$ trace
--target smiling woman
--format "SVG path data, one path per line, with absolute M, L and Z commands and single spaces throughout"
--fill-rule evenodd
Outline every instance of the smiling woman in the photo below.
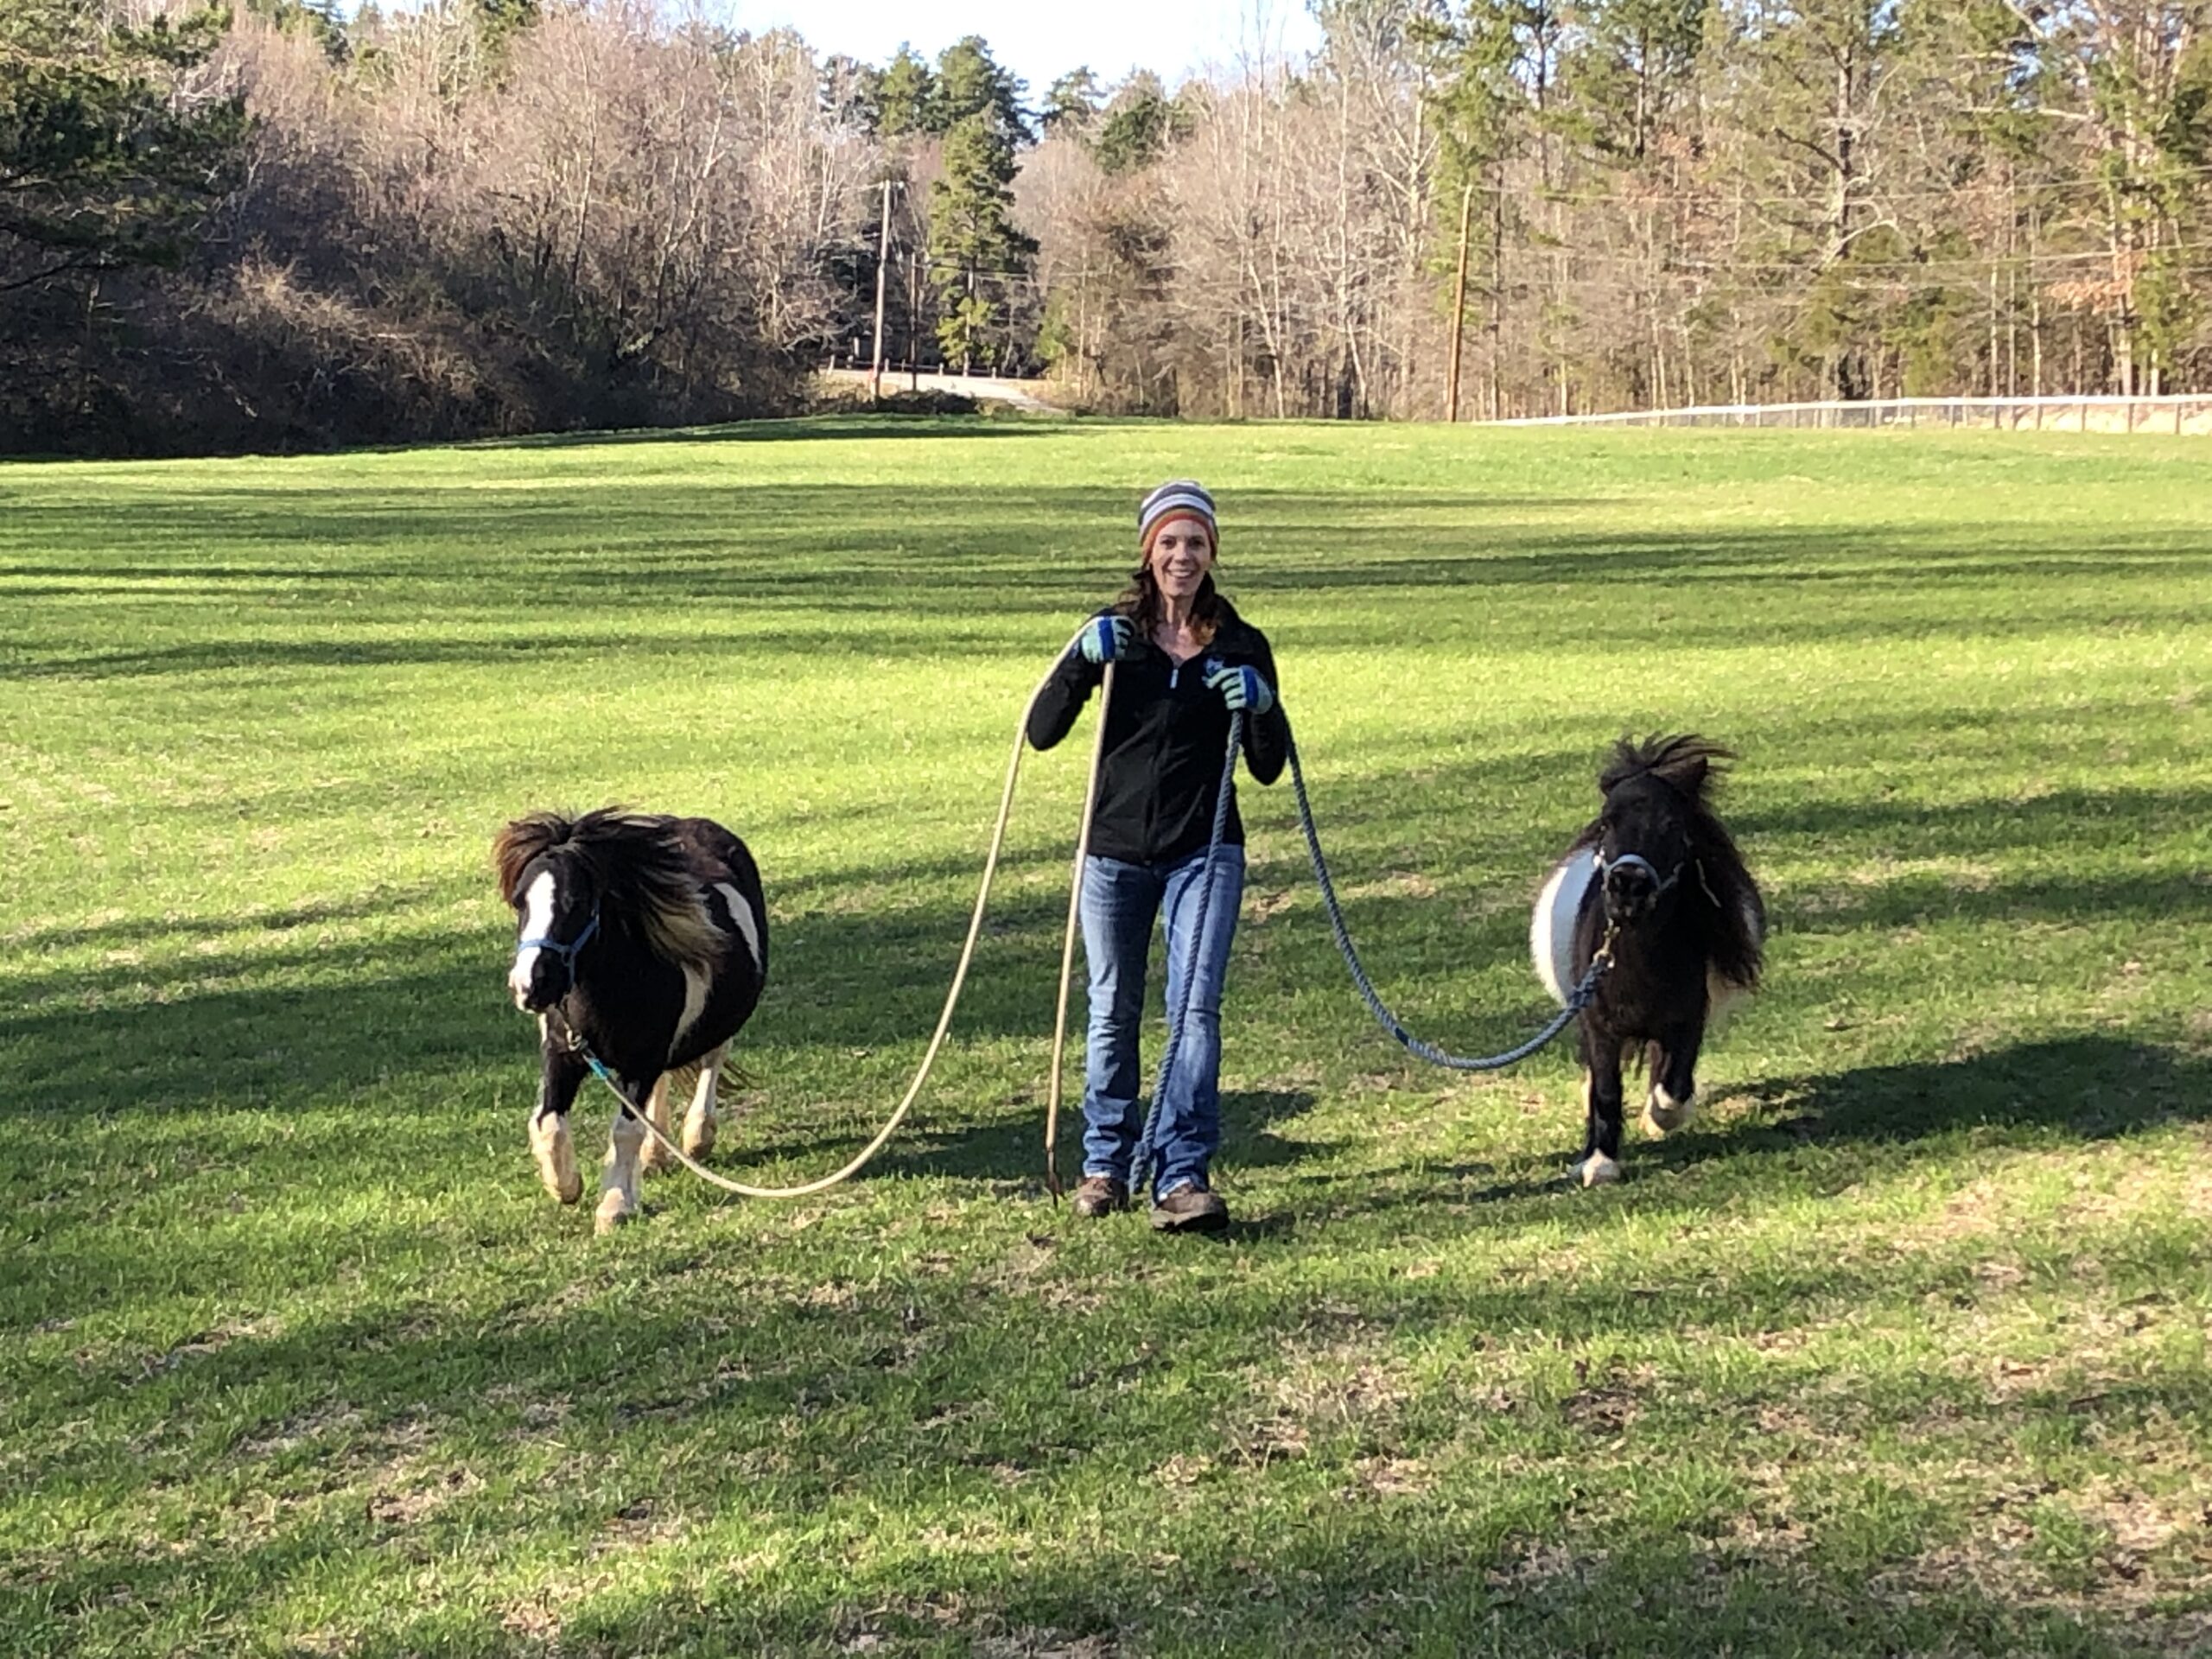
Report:
M 1060 742 L 1110 664 L 1117 679 L 1107 708 L 1079 899 L 1090 981 L 1084 1176 L 1074 1204 L 1078 1215 L 1098 1217 L 1128 1207 L 1140 1135 L 1140 1043 L 1147 961 L 1155 918 L 1166 917 L 1171 1063 L 1154 1093 L 1153 1226 L 1163 1231 L 1219 1231 L 1228 1224 L 1226 1204 L 1209 1189 L 1209 1165 L 1219 1144 L 1220 998 L 1243 883 L 1243 831 L 1231 797 L 1217 849 L 1212 833 L 1224 778 L 1221 759 L 1234 715 L 1242 712 L 1245 763 L 1263 785 L 1281 775 L 1287 749 L 1287 724 L 1275 700 L 1274 658 L 1265 635 L 1241 620 L 1212 581 L 1219 538 L 1212 496 L 1193 480 L 1166 482 L 1147 497 L 1138 514 L 1142 559 L 1122 599 L 1087 623 L 1033 706 L 1028 736 L 1039 750 Z

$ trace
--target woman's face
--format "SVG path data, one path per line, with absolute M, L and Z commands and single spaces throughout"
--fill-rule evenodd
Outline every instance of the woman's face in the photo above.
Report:
M 1189 516 L 1172 518 L 1158 528 L 1147 563 L 1161 594 L 1176 600 L 1195 597 L 1215 558 L 1211 533 L 1204 521 Z

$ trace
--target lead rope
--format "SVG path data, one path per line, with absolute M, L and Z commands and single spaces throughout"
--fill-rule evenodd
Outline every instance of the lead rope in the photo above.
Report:
M 680 1147 L 639 1104 L 628 1099 L 607 1067 L 578 1039 L 577 1050 L 593 1072 L 613 1092 L 625 1110 L 642 1122 L 652 1138 L 687 1169 L 709 1185 L 736 1196 L 764 1199 L 793 1199 L 815 1194 L 845 1181 L 866 1166 L 886 1145 L 904 1120 L 925 1085 L 949 1030 L 979 938 L 989 893 L 1004 842 L 1026 741 L 1028 715 L 1059 665 L 1058 657 L 1026 702 L 1015 734 L 997 816 L 972 915 L 947 996 L 927 1050 L 905 1095 L 874 1139 L 841 1168 L 814 1181 L 790 1186 L 758 1186 L 728 1179 L 704 1166 Z
M 1045 1139 L 1046 1185 L 1056 1201 L 1064 1194 L 1057 1165 L 1057 1135 L 1062 1093 L 1066 1027 L 1074 947 L 1079 925 L 1081 898 L 1094 810 L 1105 744 L 1107 715 L 1114 687 L 1115 664 L 1110 659 L 1103 667 L 1092 756 L 1086 785 L 1075 855 L 1060 969 L 1054 1030 L 1051 1054 Z
M 1618 926 L 1610 924 L 1585 976 L 1571 993 L 1560 1014 L 1529 1040 L 1500 1053 L 1480 1057 L 1457 1056 L 1414 1037 L 1380 998 L 1363 966 L 1346 925 L 1321 847 L 1311 808 L 1295 740 L 1292 736 L 1287 745 L 1297 811 L 1314 874 L 1336 943 L 1363 1002 L 1385 1032 L 1415 1057 L 1433 1065 L 1464 1072 L 1502 1070 L 1536 1053 L 1557 1038 L 1589 1004 L 1612 964 Z

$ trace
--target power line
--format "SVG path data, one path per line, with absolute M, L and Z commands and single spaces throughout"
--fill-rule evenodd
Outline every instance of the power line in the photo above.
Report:
M 1704 205 L 1717 211 L 1740 207 L 1826 206 L 1811 194 L 1754 196 L 1683 191 L 1570 191 L 1503 184 L 1476 183 L 1472 188 L 1479 194 L 1565 206 Z M 2119 181 L 2136 189 L 2151 181 L 2141 178 L 2117 181 L 2098 174 L 2078 174 L 2066 177 L 2016 180 L 2001 188 L 1994 178 L 1986 178 L 1942 189 L 1901 192 L 1870 189 L 1851 199 L 1859 205 L 1909 201 L 1948 201 L 2006 188 L 2026 201 L 2039 191 L 2109 187 Z M 2212 177 L 2212 164 L 2174 167 L 2159 170 L 2158 179 L 2202 179 Z
M 1983 256 L 1948 256 L 1924 260 L 1833 261 L 1824 265 L 1811 261 L 1730 260 L 1688 267 L 1662 256 L 1655 260 L 1628 253 L 1529 247 L 1523 245 L 1490 251 L 1483 257 L 1588 264 L 1628 268 L 1641 275 L 1688 280 L 1753 272 L 1813 276 L 1838 273 L 1848 276 L 1910 276 L 1938 275 L 1946 270 L 1967 271 L 1980 276 L 1993 268 L 2092 261 L 2109 262 L 2113 257 L 2110 250 L 2027 252 Z M 2212 242 L 2193 242 L 2122 251 L 2146 256 L 2212 251 Z

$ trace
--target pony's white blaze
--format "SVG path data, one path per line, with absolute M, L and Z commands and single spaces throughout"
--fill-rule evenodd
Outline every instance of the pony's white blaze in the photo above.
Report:
M 743 937 L 757 974 L 762 967 L 762 956 L 758 920 L 752 908 L 732 883 L 719 882 L 713 885 L 724 899 L 733 919 Z
M 524 892 L 524 910 L 520 937 L 526 939 L 545 938 L 551 924 L 555 898 L 556 880 L 551 870 L 542 870 Z M 510 975 L 510 989 L 518 1007 L 524 1007 L 539 950 L 535 945 L 518 950 Z
M 1578 849 L 1555 867 L 1541 889 L 1532 915 L 1529 941 L 1532 962 L 1538 976 L 1554 999 L 1564 1007 L 1575 982 L 1573 960 L 1575 920 L 1596 870 L 1596 851 L 1591 847 Z

